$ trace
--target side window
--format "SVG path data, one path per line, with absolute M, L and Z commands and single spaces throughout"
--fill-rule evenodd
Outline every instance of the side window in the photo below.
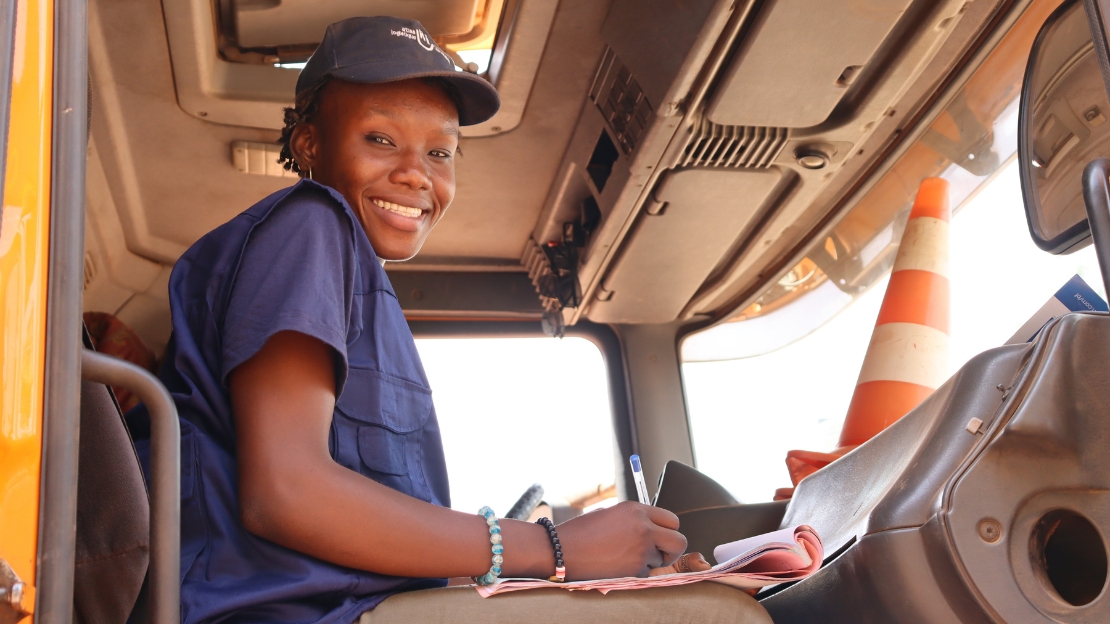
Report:
M 744 503 L 770 501 L 776 488 L 791 486 L 784 460 L 788 450 L 832 451 L 835 447 L 886 287 L 885 276 L 825 325 L 790 345 L 749 358 L 691 361 L 693 353 L 684 349 L 683 373 L 698 467 L 727 487 Z M 951 331 L 949 375 L 982 351 L 1004 344 L 1075 273 L 1083 277 L 1094 290 L 1102 292 L 1102 283 L 1093 246 L 1070 255 L 1052 256 L 1038 249 L 1030 239 L 1024 215 L 1017 165 L 1009 164 L 953 217 L 950 243 Z M 700 334 L 710 341 L 724 324 Z M 742 443 L 746 452 L 736 453 L 737 442 Z
M 492 338 L 417 338 L 417 344 L 431 387 L 442 434 L 450 482 L 453 509 L 473 513 L 485 504 L 504 515 L 522 493 L 535 482 L 545 488 L 545 500 L 558 505 L 587 491 L 614 483 L 616 455 L 605 362 L 597 346 L 584 338 Z

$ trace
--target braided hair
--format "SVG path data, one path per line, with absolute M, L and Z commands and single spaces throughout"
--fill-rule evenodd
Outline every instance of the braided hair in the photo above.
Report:
M 291 145 L 292 135 L 298 124 L 313 122 L 319 112 L 322 92 L 330 81 L 330 76 L 325 76 L 320 82 L 296 95 L 294 107 L 284 107 L 284 124 L 279 141 L 281 148 L 278 162 L 282 164 L 284 168 L 305 177 L 308 173 L 301 168 L 296 161 L 292 152 Z M 456 110 L 461 110 L 462 98 L 456 86 L 447 80 L 436 77 L 426 77 L 421 80 L 438 87 L 444 92 L 456 107 Z M 462 153 L 460 148 L 457 153 Z
M 303 177 L 308 174 L 297 163 L 292 152 L 291 143 L 293 132 L 298 124 L 313 122 L 320 109 L 321 94 L 330 80 L 330 76 L 325 76 L 322 80 L 297 95 L 293 107 L 284 107 L 284 124 L 279 141 L 281 145 L 279 161 L 285 169 L 301 175 Z

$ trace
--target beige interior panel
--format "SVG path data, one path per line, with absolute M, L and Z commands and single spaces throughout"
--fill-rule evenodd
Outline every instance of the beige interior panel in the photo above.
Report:
M 96 143 L 92 141 L 89 148 L 87 175 L 83 312 L 103 312 L 114 314 L 135 331 L 143 342 L 160 358 L 169 339 L 170 328 L 169 319 L 168 282 L 172 267 L 142 258 L 127 249 L 118 211 L 108 187 Z
M 177 105 L 166 31 L 147 27 L 163 18 L 158 0 L 93 0 L 90 4 L 90 59 L 93 89 L 92 137 L 99 149 L 108 188 L 118 214 L 127 250 L 144 258 L 170 265 L 199 237 L 271 193 L 290 184 L 289 179 L 242 174 L 235 169 L 232 158 L 233 141 L 271 143 L 278 139 L 278 132 L 211 123 L 184 112 Z M 608 4 L 589 0 L 565 0 L 552 20 L 551 35 L 532 90 L 536 105 L 527 110 L 518 129 L 492 138 L 465 138 L 458 167 L 456 199 L 420 254 L 425 257 L 491 258 L 517 264 L 567 144 L 602 48 L 598 29 Z
M 170 265 L 198 238 L 265 196 L 289 184 L 286 179 L 240 174 L 232 165 L 230 144 L 236 140 L 271 142 L 278 140 L 278 132 L 213 124 L 182 112 L 177 105 L 165 30 L 149 27 L 161 21 L 161 3 L 156 0 L 95 0 L 90 3 L 90 68 L 93 96 L 92 138 L 96 143 L 129 250 L 148 259 Z
M 150 287 L 144 292 L 135 293 L 115 314 L 121 321 L 133 329 L 158 358 L 161 358 L 168 343 L 172 328 L 170 321 L 170 308 L 168 294 L 168 285 L 172 267 L 164 266 Z
M 664 116 L 677 115 L 698 70 L 707 57 L 726 21 L 744 3 L 731 0 L 689 0 L 679 3 L 669 0 L 615 0 L 602 27 L 602 34 L 608 44 L 638 82 L 653 109 Z
M 324 3 L 317 0 L 281 0 L 243 1 L 234 2 L 239 47 L 271 47 L 300 44 L 318 44 L 329 24 L 353 16 L 386 15 L 417 20 L 434 36 L 463 34 L 471 31 L 480 0 L 330 0 Z
M 657 215 L 642 214 L 629 241 L 605 278 L 602 286 L 606 300 L 593 301 L 587 314 L 595 322 L 618 323 L 662 323 L 674 320 L 693 294 L 751 223 L 779 183 L 781 172 L 773 168 L 740 170 L 704 169 L 682 170 L 668 174 L 654 193 L 656 201 L 662 202 Z
M 526 108 L 531 102 L 531 94 L 551 32 L 558 3 L 547 0 L 519 0 L 507 3 L 505 20 L 502 26 L 504 40 L 495 46 L 487 78 L 495 85 L 501 99 L 501 107 L 493 117 L 485 122 L 467 127 L 464 132 L 468 137 L 483 137 L 499 135 L 517 127 L 520 123 Z
M 853 78 L 860 73 L 913 0 L 773 0 L 764 3 L 741 49 L 723 76 L 721 83 L 707 110 L 708 118 L 717 124 L 800 128 L 817 125 L 826 119 L 846 92 Z
M 443 219 L 430 236 L 419 257 L 503 258 L 518 262 L 535 225 L 568 144 L 604 45 L 599 35 L 599 26 L 607 11 L 607 3 L 594 0 L 562 0 L 559 6 L 522 122 L 516 129 L 497 137 L 464 139 L 461 156 L 457 160 L 457 190 L 455 200 Z
M 143 292 L 150 288 L 164 265 L 139 256 L 128 250 L 117 207 L 109 190 L 95 141 L 89 144 L 86 177 L 86 212 L 83 311 L 115 313 L 137 292 Z
M 181 108 L 191 116 L 223 124 L 263 128 L 280 129 L 282 124 L 282 108 L 291 105 L 299 70 L 270 65 L 228 62 L 219 56 L 216 38 L 216 27 L 210 0 L 168 0 L 159 7 L 165 11 L 165 32 L 154 33 L 150 21 L 138 22 L 137 26 L 160 36 L 167 35 L 172 56 L 172 74 Z M 128 0 L 117 0 L 116 4 L 129 5 L 136 3 Z

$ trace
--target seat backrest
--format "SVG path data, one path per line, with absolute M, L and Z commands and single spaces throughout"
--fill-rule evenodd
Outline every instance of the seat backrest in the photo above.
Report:
M 74 605 L 77 621 L 83 623 L 110 624 L 126 622 L 135 606 L 147 572 L 149 556 L 150 516 L 149 500 L 137 456 L 114 396 L 107 385 L 82 381 L 81 401 L 74 595 Z M 91 342 L 85 333 L 86 346 L 91 348 Z

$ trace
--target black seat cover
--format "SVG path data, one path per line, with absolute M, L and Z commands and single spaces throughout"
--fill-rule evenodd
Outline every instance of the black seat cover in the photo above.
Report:
M 77 621 L 86 624 L 110 624 L 126 622 L 135 605 L 147 571 L 149 551 L 149 502 L 138 459 L 114 397 L 106 385 L 83 381 L 81 397 L 74 602 Z M 86 347 L 91 345 L 86 334 Z

